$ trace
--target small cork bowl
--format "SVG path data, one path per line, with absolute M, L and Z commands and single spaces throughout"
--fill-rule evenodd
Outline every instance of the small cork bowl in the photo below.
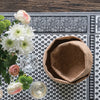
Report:
M 72 36 L 69 36 L 65 37 L 61 37 L 56 39 L 49 45 L 45 51 L 43 59 L 43 62 L 44 68 L 49 77 L 56 82 L 60 83 L 69 84 L 74 84 L 79 82 L 85 79 L 89 76 L 91 69 L 93 61 L 93 58 L 90 50 L 86 44 L 80 39 L 76 37 Z

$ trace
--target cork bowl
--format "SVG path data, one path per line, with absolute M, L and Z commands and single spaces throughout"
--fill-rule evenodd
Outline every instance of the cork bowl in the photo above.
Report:
M 59 83 L 70 84 L 74 84 L 79 82 L 85 79 L 89 76 L 91 69 L 93 61 L 93 58 L 90 50 L 86 44 L 80 39 L 76 37 L 72 36 L 69 36 L 65 37 L 61 37 L 56 39 L 49 45 L 45 51 L 43 59 L 43 62 L 44 68 L 48 76 L 53 80 Z

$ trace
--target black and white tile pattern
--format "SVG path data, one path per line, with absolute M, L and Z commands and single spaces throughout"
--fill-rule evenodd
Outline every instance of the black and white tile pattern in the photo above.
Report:
M 91 15 L 90 18 L 90 33 L 95 33 L 95 30 L 97 31 L 97 29 L 95 29 L 95 22 L 96 20 L 95 19 L 95 15 Z
M 100 35 L 96 35 L 95 38 L 95 100 L 99 100 L 100 96 Z
M 80 16 L 76 16 L 72 17 L 74 16 L 70 16 L 64 17 L 66 16 L 61 17 L 53 16 L 47 16 L 49 17 L 45 16 L 40 16 L 42 17 L 32 17 L 32 24 L 34 25 L 32 25 L 36 30 L 38 32 L 44 32 L 42 33 L 47 32 L 63 32 L 70 33 L 68 32 L 73 33 L 73 32 L 80 33 L 86 33 L 87 31 L 87 25 L 88 27 L 87 20 L 88 22 L 87 16 L 83 16 L 79 17 Z
M 95 25 L 96 29 L 96 33 L 100 33 L 100 15 L 97 15 L 96 18 L 96 27 Z

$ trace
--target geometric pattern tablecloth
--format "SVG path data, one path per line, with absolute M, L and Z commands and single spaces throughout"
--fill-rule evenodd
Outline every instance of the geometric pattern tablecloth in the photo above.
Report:
M 33 40 L 35 47 L 35 54 L 38 60 L 38 68 L 33 71 L 30 75 L 33 77 L 34 81 L 42 81 L 46 84 L 48 89 L 47 94 L 42 100 L 99 100 L 100 96 L 100 18 L 99 13 L 77 13 L 73 12 L 75 13 L 30 13 L 32 19 L 31 23 L 32 27 L 36 29 L 35 34 L 35 39 Z M 91 74 L 89 78 L 77 84 L 73 85 L 65 85 L 57 83 L 53 81 L 48 77 L 44 71 L 43 66 L 42 59 L 43 61 L 43 56 L 44 52 L 47 47 L 55 38 L 65 36 L 69 36 L 67 35 L 72 35 L 76 36 L 80 38 L 88 45 L 92 52 L 94 59 L 93 68 L 92 66 Z M 7 89 L 6 91 L 7 84 L 4 83 L 2 78 L 2 84 L 3 82 L 2 89 L 4 90 L 4 94 L 2 100 L 34 100 L 31 96 L 28 90 L 27 91 L 23 91 L 17 95 L 11 96 L 7 94 Z M 5 17 L 11 20 L 13 20 L 13 13 L 0 13 L 1 14 L 5 15 Z

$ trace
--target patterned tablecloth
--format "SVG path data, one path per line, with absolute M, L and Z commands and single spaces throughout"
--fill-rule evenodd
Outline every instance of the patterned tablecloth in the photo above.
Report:
M 31 23 L 32 27 L 36 29 L 35 34 L 35 39 L 33 39 L 33 40 L 35 47 L 35 54 L 38 60 L 38 68 L 33 71 L 33 72 L 29 74 L 33 77 L 34 81 L 42 81 L 46 84 L 48 89 L 47 94 L 42 100 L 100 100 L 100 75 L 100 31 L 100 15 L 99 11 L 98 13 L 77 13 L 73 12 L 75 13 L 30 13 L 32 19 Z M 87 79 L 77 84 L 73 85 L 65 85 L 57 83 L 53 81 L 48 77 L 44 71 L 43 66 L 42 59 L 43 61 L 43 56 L 44 52 L 47 47 L 55 38 L 65 36 L 67 36 L 70 35 L 76 36 L 82 39 L 90 48 L 92 52 L 94 59 L 94 61 L 90 77 Z M 20 93 L 16 95 L 12 96 L 8 95 L 7 90 L 6 91 L 7 83 L 6 85 L 3 81 L 2 89 L 4 90 L 4 94 L 2 100 L 34 100 L 31 96 L 28 90 L 27 91 L 23 91 Z M 1 14 L 5 15 L 5 17 L 11 20 L 14 20 L 13 15 L 13 13 L 0 13 Z

